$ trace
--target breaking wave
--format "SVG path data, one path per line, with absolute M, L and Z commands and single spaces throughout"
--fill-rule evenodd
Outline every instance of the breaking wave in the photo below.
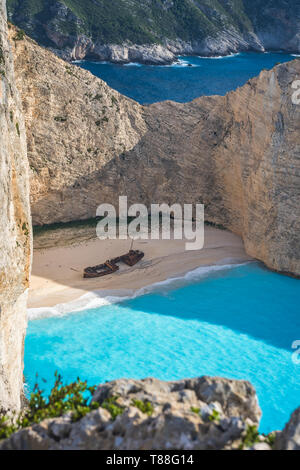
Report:
M 235 57 L 240 55 L 242 53 L 231 53 L 233 54 L 229 54 L 224 56 L 198 56 L 199 58 L 204 59 L 225 59 Z
M 110 305 L 152 293 L 163 293 L 183 287 L 189 284 L 194 283 L 221 271 L 233 269 L 249 263 L 229 264 L 231 260 L 227 260 L 223 260 L 223 264 L 219 264 L 199 267 L 182 275 L 170 278 L 144 287 L 136 290 L 122 290 L 108 291 L 103 290 L 90 292 L 71 302 L 59 304 L 53 307 L 48 307 L 32 308 L 28 309 L 28 321 L 44 318 L 55 317 L 60 317 L 69 314 L 102 307 Z

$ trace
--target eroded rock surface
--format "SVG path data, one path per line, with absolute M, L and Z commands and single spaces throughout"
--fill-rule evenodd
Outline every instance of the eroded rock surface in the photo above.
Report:
M 12 27 L 10 35 L 15 54 L 16 82 L 22 95 L 23 106 L 27 130 L 28 157 L 30 165 L 31 193 L 31 204 L 33 224 L 44 224 L 56 221 L 67 221 L 94 217 L 96 208 L 102 199 L 101 195 L 107 185 L 100 182 L 96 193 L 89 186 L 90 177 L 106 166 L 108 162 L 132 149 L 146 131 L 146 125 L 142 116 L 142 107 L 137 103 L 121 95 L 107 86 L 106 83 L 79 67 L 71 66 L 48 51 L 39 47 L 31 39 L 15 40 L 16 30 Z
M 206 377 L 195 379 L 189 379 L 173 382 L 165 382 L 154 379 L 137 380 L 123 379 L 100 385 L 94 395 L 94 400 L 101 404 L 109 398 L 114 398 L 123 411 L 114 421 L 109 411 L 101 407 L 87 415 L 76 423 L 72 423 L 70 415 L 60 418 L 47 420 L 30 428 L 19 431 L 0 445 L 0 449 L 109 449 L 131 450 L 136 449 L 218 449 L 237 448 L 241 446 L 248 425 L 258 425 L 261 414 L 254 389 L 249 382 Z M 140 409 L 140 403 L 151 403 L 151 412 L 147 414 Z
M 7 35 L 5 0 L 0 0 L 0 166 L 0 231 L 1 235 L 0 254 L 0 411 L 20 408 L 23 389 L 23 355 L 24 339 L 27 320 L 26 305 L 31 259 L 31 224 L 29 204 L 29 185 L 28 164 L 26 154 L 26 147 L 25 128 L 21 111 L 21 104 L 14 80 L 13 61 Z
M 300 450 L 300 407 L 295 411 L 283 431 L 276 431 L 266 436 L 255 432 L 260 422 L 261 414 L 254 388 L 249 382 L 204 376 L 199 378 L 187 379 L 171 382 L 166 382 L 151 378 L 142 380 L 122 379 L 99 385 L 92 399 L 101 406 L 88 414 L 77 422 L 73 422 L 71 414 L 52 419 L 48 419 L 29 428 L 25 428 L 0 443 L 0 450 L 153 450 L 157 449 L 196 450 L 237 449 L 252 450 Z M 113 415 L 104 404 L 113 403 L 122 412 Z

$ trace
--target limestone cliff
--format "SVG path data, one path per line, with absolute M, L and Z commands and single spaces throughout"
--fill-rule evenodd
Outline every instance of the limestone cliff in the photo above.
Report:
M 90 190 L 89 185 L 90 177 L 107 165 L 110 160 L 132 149 L 147 130 L 142 115 L 143 108 L 137 103 L 123 96 L 108 87 L 106 83 L 81 68 L 69 65 L 28 38 L 17 40 L 16 30 L 11 27 L 10 36 L 14 50 L 16 73 L 16 82 L 22 96 L 27 132 L 28 155 L 30 166 L 32 218 L 34 224 L 40 224 L 86 218 L 95 215 L 94 209 L 99 204 L 99 195 Z M 102 182 L 98 189 L 106 191 Z
M 31 194 L 34 224 L 41 224 L 94 217 L 98 205 L 103 202 L 117 203 L 119 195 L 127 195 L 130 202 L 157 203 L 175 203 L 204 202 L 206 209 L 206 219 L 224 226 L 243 237 L 248 253 L 266 263 L 271 269 L 300 275 L 300 206 L 299 202 L 300 186 L 300 106 L 292 103 L 292 82 L 300 77 L 300 60 L 277 66 L 271 71 L 264 71 L 241 88 L 222 97 L 203 97 L 186 104 L 165 102 L 143 107 L 112 90 L 103 82 L 86 71 L 67 64 L 25 37 L 22 41 L 13 40 L 18 86 L 22 95 L 27 128 L 28 152 L 31 169 Z
M 31 224 L 29 206 L 29 182 L 26 153 L 25 129 L 21 111 L 21 105 L 14 81 L 13 62 L 7 35 L 6 13 L 4 0 L 0 0 L 0 162 L 1 166 L 0 175 L 0 204 L 1 208 L 0 219 L 1 242 L 0 249 L 0 411 L 10 409 L 19 409 L 23 390 L 23 352 L 26 323 L 26 301 L 31 259 Z

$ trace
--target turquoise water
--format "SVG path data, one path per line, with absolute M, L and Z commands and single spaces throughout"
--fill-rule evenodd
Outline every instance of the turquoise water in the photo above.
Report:
M 46 393 L 51 388 L 55 370 L 59 371 L 67 382 L 79 376 L 92 384 L 123 377 L 143 378 L 150 375 L 166 380 L 205 375 L 214 375 L 250 380 L 256 388 L 263 413 L 261 431 L 266 432 L 283 427 L 290 414 L 300 403 L 300 366 L 292 362 L 292 342 L 300 339 L 300 299 L 299 281 L 267 271 L 259 265 L 253 264 L 215 273 L 204 279 L 199 275 L 189 276 L 189 281 L 177 281 L 172 284 L 162 284 L 158 291 L 125 301 L 59 317 L 52 317 L 30 321 L 25 346 L 25 375 L 29 391 L 33 388 L 36 372 Z M 150 103 L 167 99 L 184 102 L 202 95 L 223 94 L 241 85 L 264 69 L 271 69 L 276 63 L 295 59 L 290 55 L 278 53 L 262 54 L 250 53 L 219 59 L 202 59 L 198 57 L 181 58 L 180 64 L 168 67 L 130 65 L 126 66 L 85 62 L 79 64 L 105 80 L 108 84 L 122 93 L 142 103 Z
M 219 58 L 182 57 L 180 64 L 169 66 L 149 66 L 134 64 L 125 66 L 114 64 L 84 61 L 79 63 L 80 66 L 89 70 L 95 75 L 103 79 L 110 86 L 125 95 L 132 98 L 141 103 L 146 104 L 164 100 L 173 100 L 179 102 L 186 102 L 203 95 L 211 95 L 215 94 L 224 95 L 228 92 L 244 84 L 251 78 L 259 74 L 262 69 L 270 69 L 279 62 L 286 62 L 296 58 L 291 55 L 283 53 L 242 53 L 231 57 Z
M 178 282 L 173 285 L 161 284 L 160 291 L 111 305 L 54 318 L 30 321 L 25 346 L 25 376 L 30 390 L 34 385 L 36 371 L 41 379 L 47 379 L 41 386 L 47 391 L 52 383 L 55 370 L 59 371 L 67 381 L 74 380 L 79 376 L 94 384 L 121 377 L 140 378 L 151 376 L 167 380 L 204 375 L 208 375 L 250 380 L 256 388 L 263 413 L 260 431 L 265 432 L 282 428 L 293 410 L 300 405 L 300 366 L 292 362 L 292 342 L 300 339 L 299 281 L 270 272 L 255 263 L 232 269 L 220 271 L 200 280 L 195 274 L 194 283 Z

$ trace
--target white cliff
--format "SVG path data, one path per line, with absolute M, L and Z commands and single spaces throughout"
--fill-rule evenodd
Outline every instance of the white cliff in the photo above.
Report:
M 23 353 L 26 324 L 26 303 L 31 261 L 31 226 L 29 202 L 29 185 L 25 130 L 19 97 L 14 81 L 13 61 L 7 35 L 7 29 L 5 0 L 0 0 L 0 166 L 0 230 L 1 234 L 0 257 L 0 411 L 11 409 L 20 409 L 23 391 Z

